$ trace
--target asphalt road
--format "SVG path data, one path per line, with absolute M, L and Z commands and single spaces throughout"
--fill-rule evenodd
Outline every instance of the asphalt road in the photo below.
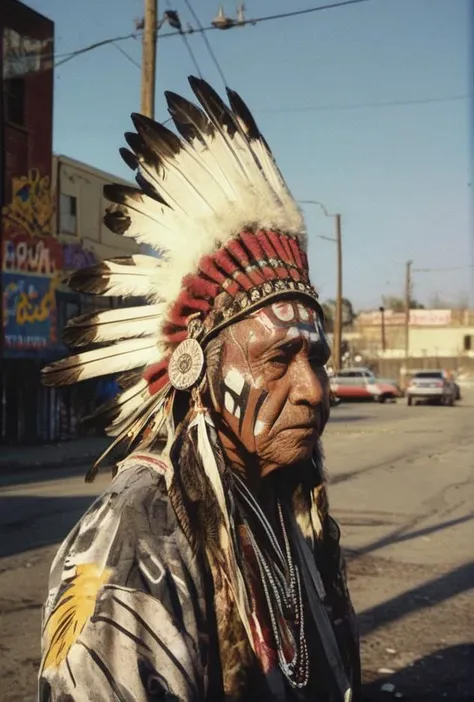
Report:
M 474 391 L 469 391 L 455 408 L 424 406 L 409 408 L 403 403 L 381 405 L 356 403 L 335 408 L 325 437 L 326 465 L 330 480 L 330 505 L 341 526 L 343 543 L 347 550 L 350 585 L 361 628 L 365 694 L 370 701 L 401 698 L 418 702 L 474 700 L 474 454 L 473 449 Z M 36 674 L 39 664 L 39 628 L 49 566 L 57 545 L 109 479 L 105 474 L 91 486 L 84 483 L 79 469 L 66 471 L 23 473 L 16 482 L 11 476 L 0 479 L 0 702 L 26 702 L 34 699 Z

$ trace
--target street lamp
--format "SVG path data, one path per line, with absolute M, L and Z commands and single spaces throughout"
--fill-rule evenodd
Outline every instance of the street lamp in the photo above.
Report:
M 342 252 L 341 229 L 341 215 L 338 213 L 329 213 L 326 208 L 321 202 L 313 200 L 299 200 L 299 204 L 309 204 L 319 206 L 326 217 L 335 219 L 335 238 L 317 235 L 320 238 L 331 241 L 337 245 L 337 280 L 336 303 L 334 326 L 333 361 L 334 369 L 336 373 L 340 370 L 341 366 L 342 332 L 342 303 L 343 299 L 342 278 Z

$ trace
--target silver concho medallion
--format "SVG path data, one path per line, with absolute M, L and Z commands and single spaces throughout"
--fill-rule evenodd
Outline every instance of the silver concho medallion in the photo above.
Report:
M 199 379 L 202 373 L 204 365 L 204 356 L 203 351 L 200 345 L 195 339 L 189 338 L 179 344 L 173 353 L 170 360 L 168 368 L 168 373 L 170 382 L 173 387 L 178 390 L 183 390 L 190 389 Z

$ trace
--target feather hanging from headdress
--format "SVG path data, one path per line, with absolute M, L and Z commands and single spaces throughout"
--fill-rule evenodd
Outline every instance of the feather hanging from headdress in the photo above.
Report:
M 244 579 L 236 557 L 229 514 L 221 477 L 209 436 L 208 431 L 215 428 L 211 418 L 207 411 L 202 410 L 197 412 L 195 417 L 189 425 L 188 431 L 197 430 L 197 447 L 203 469 L 209 481 L 220 511 L 219 549 L 225 560 L 221 565 L 221 574 L 227 581 L 231 591 L 252 648 L 254 644 L 250 623 L 250 607 Z

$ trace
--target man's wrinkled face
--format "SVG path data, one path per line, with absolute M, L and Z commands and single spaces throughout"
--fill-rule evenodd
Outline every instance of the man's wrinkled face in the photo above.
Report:
M 329 384 L 324 366 L 331 354 L 316 311 L 301 302 L 287 300 L 268 305 L 224 330 L 210 346 L 208 356 L 208 379 L 215 408 L 220 414 L 226 427 L 225 433 L 236 438 L 236 449 L 240 443 L 242 452 L 257 457 L 262 477 L 282 465 L 289 465 L 308 458 L 312 455 L 329 415 Z

